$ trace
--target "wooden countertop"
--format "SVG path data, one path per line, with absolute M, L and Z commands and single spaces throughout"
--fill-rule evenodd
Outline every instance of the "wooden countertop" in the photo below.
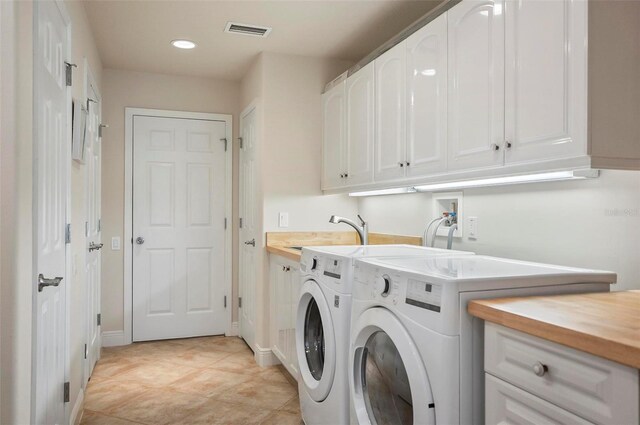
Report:
M 542 338 L 632 367 L 640 369 L 640 290 L 617 292 L 493 299 L 471 301 L 468 306 L 469 313 L 476 317 Z
M 266 249 L 270 253 L 284 257 L 294 261 L 299 261 L 301 257 L 301 251 L 287 248 L 293 246 L 317 246 L 340 245 L 355 245 L 359 244 L 359 238 L 356 232 L 348 232 L 268 232 L 266 235 Z M 378 233 L 369 233 L 369 241 L 371 245 L 390 244 L 398 244 L 421 245 L 423 238 L 416 236 L 395 235 Z

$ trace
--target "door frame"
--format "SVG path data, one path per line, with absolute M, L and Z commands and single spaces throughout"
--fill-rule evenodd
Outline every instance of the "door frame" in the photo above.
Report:
M 205 113 L 167 110 L 125 107 L 125 172 L 124 235 L 122 243 L 124 254 L 124 295 L 124 330 L 123 345 L 132 344 L 133 322 L 133 251 L 132 247 L 133 235 L 133 120 L 135 116 L 221 121 L 225 122 L 227 145 L 225 163 L 226 167 L 225 180 L 225 216 L 227 220 L 227 225 L 225 231 L 225 290 L 227 299 L 231 302 L 232 286 L 232 191 L 233 162 L 232 115 L 228 114 Z M 227 302 L 227 314 L 226 335 L 232 335 L 232 303 Z
M 99 121 L 102 122 L 102 96 L 95 75 L 90 66 L 86 56 L 83 61 L 84 79 L 83 84 L 85 106 L 88 102 L 91 87 L 97 96 L 100 105 L 99 114 L 100 112 Z M 89 358 L 84 357 L 82 387 L 85 390 L 91 375 L 88 371 L 88 366 Z M 84 314 L 87 320 L 85 324 L 85 342 L 88 347 L 90 332 L 90 322 L 96 318 L 89 318 L 86 310 Z M 85 199 L 83 204 L 85 220 L 87 217 L 88 211 L 87 206 L 88 196 L 88 187 L 84 187 L 84 193 Z M 99 299 L 101 302 L 101 292 L 102 288 L 101 269 L 100 271 L 100 278 L 97 290 Z M 87 178 L 88 168 L 85 164 L 83 173 L 84 183 L 86 186 Z M 83 258 L 83 262 L 81 266 L 86 270 L 87 262 L 86 250 Z M 99 345 L 102 346 L 101 334 L 99 334 Z M 85 301 L 88 301 L 87 296 L 89 296 L 85 290 Z M 85 232 L 84 237 L 86 243 L 87 236 Z M 83 232 L 80 226 L 79 231 Z M 100 211 L 100 216 L 102 215 L 102 211 Z M 85 356 L 87 348 L 85 348 Z M 97 131 L 100 132 L 100 127 Z M 100 206 L 103 204 L 100 201 Z

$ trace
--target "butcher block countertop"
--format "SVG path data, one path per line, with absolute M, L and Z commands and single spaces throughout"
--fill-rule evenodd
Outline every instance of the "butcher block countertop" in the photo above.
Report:
M 498 324 L 632 367 L 640 369 L 640 290 L 616 292 L 511 298 L 476 300 L 469 303 L 468 310 L 471 315 Z
M 359 238 L 356 232 L 345 231 L 347 232 L 268 232 L 266 235 L 266 248 L 269 253 L 275 254 L 296 261 L 300 261 L 302 251 L 288 248 L 294 246 L 317 246 L 340 245 L 355 245 L 359 244 Z M 373 245 L 388 244 L 398 244 L 421 245 L 423 238 L 416 236 L 408 236 L 377 233 L 369 233 L 369 243 Z

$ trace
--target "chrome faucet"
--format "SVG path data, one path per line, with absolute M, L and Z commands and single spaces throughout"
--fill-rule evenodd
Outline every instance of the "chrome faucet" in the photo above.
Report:
M 364 221 L 360 215 L 357 216 L 360 222 L 360 225 L 349 219 L 334 215 L 333 214 L 328 222 L 335 224 L 343 223 L 349 225 L 355 229 L 360 237 L 361 245 L 368 245 L 368 224 Z

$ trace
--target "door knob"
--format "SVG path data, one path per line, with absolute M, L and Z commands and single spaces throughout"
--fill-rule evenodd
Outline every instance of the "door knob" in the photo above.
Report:
M 103 247 L 104 243 L 96 244 L 93 242 L 91 242 L 89 246 L 89 252 L 91 252 L 95 250 L 99 250 Z
M 63 277 L 47 278 L 44 277 L 43 274 L 39 274 L 38 279 L 38 292 L 42 292 L 43 289 L 48 286 L 52 286 L 57 287 L 63 279 Z
M 143 237 L 137 237 L 136 239 L 136 243 L 140 245 L 144 244 L 145 241 Z
M 253 245 L 251 246 L 255 247 L 255 238 L 249 241 L 245 241 L 244 244 L 247 245 Z

